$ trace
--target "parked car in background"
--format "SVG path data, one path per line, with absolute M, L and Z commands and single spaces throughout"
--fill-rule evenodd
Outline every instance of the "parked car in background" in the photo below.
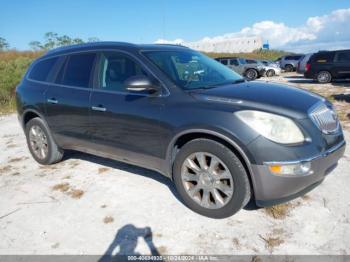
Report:
M 309 78 L 314 79 L 320 83 L 328 83 L 335 79 L 343 79 L 350 78 L 350 49 L 346 50 L 328 51 L 321 51 L 312 55 L 306 65 L 306 68 L 304 74 L 305 78 Z
M 281 70 L 277 64 L 273 63 L 263 63 L 262 61 L 258 60 L 250 59 L 246 59 L 246 63 L 250 65 L 256 64 L 261 66 L 263 67 L 265 71 L 265 75 L 268 77 L 271 77 L 276 75 L 280 75 L 281 71 Z
M 287 72 L 292 72 L 296 70 L 297 64 L 299 60 L 303 55 L 301 54 L 299 55 L 291 55 L 283 56 L 276 60 L 279 64 L 281 69 L 283 69 Z
M 299 60 L 297 66 L 297 70 L 296 68 L 297 73 L 302 74 L 305 72 L 307 62 L 308 62 L 310 58 L 313 54 L 314 53 L 310 53 L 303 55 Z
M 249 83 L 240 75 L 205 55 L 185 47 L 170 45 L 138 45 L 126 43 L 101 42 L 70 46 L 49 51 L 43 56 L 35 60 L 16 89 L 16 96 L 18 117 L 25 133 L 29 150 L 35 160 L 42 165 L 50 165 L 62 160 L 65 150 L 72 149 L 110 158 L 158 171 L 173 181 L 181 199 L 191 209 L 207 217 L 224 218 L 236 213 L 252 199 L 260 206 L 269 206 L 284 202 L 305 194 L 321 183 L 336 166 L 338 161 L 344 154 L 345 142 L 341 127 L 330 102 L 312 93 L 285 85 L 255 81 Z M 126 197 L 115 201 L 129 201 Z M 159 197 L 159 192 L 154 192 L 154 197 Z
M 261 77 L 265 75 L 265 69 L 263 65 L 255 63 L 247 63 L 246 59 L 242 58 L 232 57 L 223 57 L 219 58 L 216 58 L 216 60 L 235 71 L 237 73 L 243 76 L 247 79 L 250 80 L 254 80 Z

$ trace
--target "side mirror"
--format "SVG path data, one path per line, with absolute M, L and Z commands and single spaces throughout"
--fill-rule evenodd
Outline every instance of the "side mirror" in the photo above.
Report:
M 142 92 L 147 91 L 150 93 L 155 92 L 159 90 L 159 88 L 155 86 L 149 78 L 145 76 L 141 75 L 136 75 L 138 76 L 133 76 L 125 80 L 124 84 L 127 90 L 134 92 Z

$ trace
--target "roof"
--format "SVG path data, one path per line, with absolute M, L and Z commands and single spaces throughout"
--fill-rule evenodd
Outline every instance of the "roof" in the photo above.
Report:
M 113 48 L 133 50 L 173 50 L 186 48 L 188 48 L 180 45 L 164 44 L 136 44 L 124 42 L 114 42 L 104 41 L 102 42 L 95 42 L 79 44 L 59 47 L 48 51 L 45 55 L 45 56 L 50 55 L 67 53 L 70 52 L 87 50 L 92 49 L 97 49 L 95 50 L 109 48 L 113 49 Z

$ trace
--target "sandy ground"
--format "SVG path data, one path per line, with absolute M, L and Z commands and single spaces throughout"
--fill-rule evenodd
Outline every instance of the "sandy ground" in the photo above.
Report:
M 24 136 L 15 115 L 0 116 L 0 254 L 103 254 L 108 251 L 113 253 L 166 254 L 350 254 L 350 192 L 348 188 L 350 184 L 350 151 L 348 147 L 336 170 L 328 176 L 324 183 L 302 198 L 297 199 L 281 207 L 282 214 L 270 209 L 243 210 L 234 216 L 226 219 L 216 220 L 201 216 L 188 209 L 180 202 L 170 181 L 157 173 L 114 161 L 75 152 L 70 152 L 61 163 L 47 167 L 41 166 L 32 159 L 27 149 Z M 350 141 L 350 132 L 345 132 L 348 145 Z

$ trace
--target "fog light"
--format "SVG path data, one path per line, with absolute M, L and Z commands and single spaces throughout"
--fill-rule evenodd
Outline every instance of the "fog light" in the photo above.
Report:
M 268 165 L 269 169 L 273 174 L 278 175 L 307 175 L 312 173 L 311 167 L 311 163 L 309 162 L 299 162 L 301 163 L 289 164 L 270 164 Z

